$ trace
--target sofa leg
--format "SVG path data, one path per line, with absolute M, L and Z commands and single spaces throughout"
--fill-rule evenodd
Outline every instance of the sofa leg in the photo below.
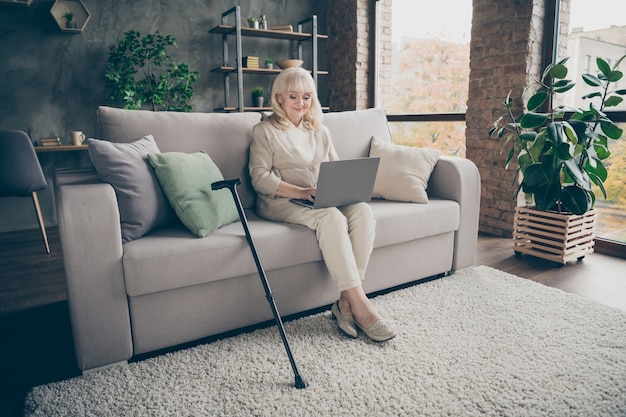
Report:
M 128 362 L 126 361 L 118 361 L 120 362 L 116 362 L 98 367 L 93 368 L 81 371 L 84 376 L 85 375 L 100 371 L 109 368 L 119 366 L 128 366 Z

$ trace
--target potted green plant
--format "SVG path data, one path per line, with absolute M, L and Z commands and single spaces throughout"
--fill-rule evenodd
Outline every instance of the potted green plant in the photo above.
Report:
M 250 28 L 259 29 L 259 20 L 258 18 L 253 16 L 248 18 L 247 21 Z
M 253 106 L 256 107 L 263 107 L 264 101 L 264 91 L 262 87 L 258 86 L 257 86 L 253 88 L 251 93 L 252 97 Z
M 497 100 L 505 107 L 505 114 L 497 119 L 489 132 L 490 138 L 504 138 L 505 168 L 510 169 L 515 158 L 519 182 L 514 193 L 514 199 L 522 191 L 530 208 L 542 212 L 543 219 L 533 225 L 554 221 L 549 212 L 580 217 L 592 211 L 596 197 L 592 185 L 596 185 L 606 199 L 604 182 L 607 178 L 607 170 L 603 162 L 610 154 L 607 142 L 621 138 L 623 130 L 606 115 L 605 109 L 622 103 L 626 90 L 612 89 L 624 74 L 616 69 L 626 56 L 622 56 L 612 67 L 602 58 L 596 58 L 598 74 L 582 74 L 583 81 L 596 90 L 582 97 L 589 102 L 588 108 L 570 108 L 558 103 L 557 97 L 573 88 L 575 83 L 568 79 L 567 58 L 548 66 L 543 73 L 541 79 L 524 92 L 522 99 L 523 108 L 519 110 L 510 92 L 504 100 Z M 531 211 L 518 208 L 515 221 L 514 242 L 518 236 L 518 212 L 526 216 Z M 566 252 L 568 239 L 564 239 L 563 247 L 558 248 L 558 252 Z M 579 252 L 572 255 L 580 259 L 587 252 Z M 520 233 L 526 241 L 532 233 Z M 560 240 L 550 235 L 549 239 Z M 571 218 L 564 223 L 571 223 Z
M 273 69 L 273 62 L 272 58 L 266 58 L 265 63 L 265 65 L 267 69 Z
M 124 38 L 118 40 L 116 44 L 110 46 L 105 74 L 107 91 L 107 98 L 115 104 L 127 109 L 137 109 L 148 108 L 153 111 L 161 110 L 172 111 L 192 111 L 191 101 L 193 94 L 193 86 L 199 76 L 198 71 L 191 71 L 187 63 L 183 62 L 176 62 L 167 52 L 167 47 L 176 46 L 175 38 L 170 35 L 163 36 L 159 32 L 142 36 L 138 31 L 127 31 Z
M 72 12 L 68 11 L 62 16 L 66 19 L 66 28 L 73 28 L 73 23 L 72 23 L 74 16 L 74 15 Z
M 565 64 L 568 58 L 547 67 L 536 87 L 525 102 L 520 115 L 515 117 L 515 102 L 510 94 L 500 103 L 506 108 L 506 114 L 498 118 L 489 132 L 490 137 L 505 138 L 505 146 L 511 146 L 506 155 L 505 168 L 509 169 L 515 155 L 517 155 L 517 170 L 522 179 L 515 193 L 516 198 L 520 190 L 532 197 L 538 210 L 552 210 L 583 214 L 592 208 L 596 197 L 592 189 L 592 183 L 597 185 L 606 199 L 603 183 L 608 176 L 603 161 L 609 156 L 608 141 L 621 138 L 623 131 L 604 112 L 606 108 L 622 103 L 626 90 L 611 90 L 624 74 L 616 69 L 626 56 L 622 56 L 611 68 L 605 60 L 597 57 L 598 75 L 582 74 L 582 80 L 597 90 L 582 97 L 586 100 L 599 98 L 598 104 L 590 103 L 588 109 L 572 108 L 557 104 L 555 100 L 558 95 L 570 90 L 575 84 L 567 78 L 568 69 Z

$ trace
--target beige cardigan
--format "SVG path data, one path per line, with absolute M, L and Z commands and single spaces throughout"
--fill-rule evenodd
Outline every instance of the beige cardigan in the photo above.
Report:
M 286 130 L 279 130 L 272 126 L 268 120 L 261 122 L 254 127 L 253 138 L 250 148 L 249 170 L 253 187 L 258 194 L 257 203 L 257 211 L 260 216 L 274 220 L 284 220 L 297 206 L 285 198 L 277 197 L 275 194 L 281 180 L 300 187 L 315 187 L 321 162 L 339 159 L 332 143 L 330 132 L 326 126 L 320 125 L 317 131 L 310 131 L 301 126 L 293 126 Z

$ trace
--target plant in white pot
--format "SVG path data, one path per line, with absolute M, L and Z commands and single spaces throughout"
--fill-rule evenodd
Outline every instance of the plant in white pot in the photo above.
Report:
M 262 87 L 258 86 L 257 86 L 253 88 L 251 92 L 253 105 L 255 107 L 263 107 L 264 101 L 264 91 Z
M 259 29 L 259 20 L 258 18 L 253 16 L 254 17 L 249 17 L 247 20 L 249 27 L 255 29 Z
M 489 132 L 490 137 L 503 138 L 506 152 L 505 168 L 510 169 L 515 156 L 519 182 L 514 193 L 516 199 L 521 190 L 526 196 L 526 201 L 539 211 L 583 215 L 593 209 L 596 198 L 592 185 L 596 185 L 606 199 L 604 182 L 607 178 L 607 170 L 603 162 L 610 156 L 608 142 L 622 138 L 623 130 L 606 115 L 605 110 L 620 104 L 626 94 L 626 89 L 614 89 L 615 84 L 624 77 L 617 68 L 626 56 L 622 56 L 612 67 L 604 59 L 596 58 L 598 74 L 582 74 L 582 80 L 596 91 L 581 97 L 589 103 L 587 109 L 566 107 L 557 103 L 556 97 L 572 89 L 575 83 L 567 78 L 567 58 L 547 67 L 539 81 L 524 92 L 522 100 L 523 108 L 518 110 L 510 92 L 505 100 L 498 100 L 506 109 L 505 114 L 497 119 Z

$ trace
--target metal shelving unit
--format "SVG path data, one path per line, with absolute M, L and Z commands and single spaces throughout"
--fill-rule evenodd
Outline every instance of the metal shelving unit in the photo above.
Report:
M 297 59 L 303 60 L 303 42 L 311 42 L 311 55 L 312 66 L 310 70 L 317 86 L 318 75 L 327 75 L 328 71 L 318 71 L 318 40 L 328 39 L 328 35 L 319 35 L 317 25 L 317 16 L 314 15 L 297 23 L 297 31 L 292 32 L 266 29 L 258 29 L 243 27 L 241 23 L 241 17 L 240 6 L 235 6 L 221 14 L 221 24 L 209 30 L 210 34 L 218 34 L 222 36 L 222 65 L 210 71 L 223 74 L 224 96 L 224 107 L 214 109 L 218 111 L 230 112 L 237 111 L 266 111 L 271 109 L 267 107 L 244 107 L 244 74 L 276 75 L 280 73 L 282 69 L 252 68 L 247 68 L 242 65 L 243 60 L 242 45 L 244 37 L 273 39 L 297 42 Z M 236 77 L 237 87 L 237 106 L 231 105 L 230 98 L 231 76 Z M 229 46 L 228 42 L 229 36 L 235 36 L 235 66 L 229 65 Z M 311 33 L 305 33 L 303 30 L 306 25 L 311 25 Z M 228 25 L 229 18 L 234 17 L 234 25 Z

